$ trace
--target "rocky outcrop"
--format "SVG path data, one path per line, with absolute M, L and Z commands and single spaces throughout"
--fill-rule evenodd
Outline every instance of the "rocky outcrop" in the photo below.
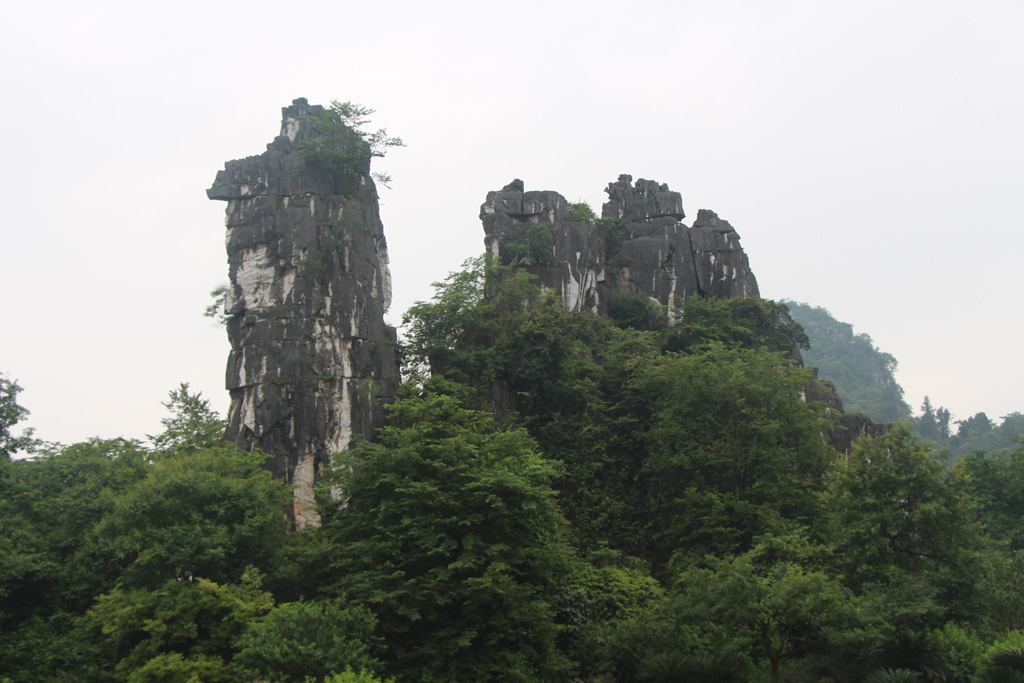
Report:
M 862 437 L 875 437 L 883 435 L 893 430 L 893 423 L 876 423 L 866 416 L 859 414 L 841 414 L 831 413 L 833 427 L 828 436 L 829 442 L 837 452 L 848 455 L 851 451 L 856 440 Z
M 231 349 L 225 376 L 231 399 L 227 437 L 245 449 L 258 448 L 271 455 L 268 465 L 274 475 L 295 484 L 294 520 L 299 527 L 318 522 L 313 503 L 313 485 L 333 454 L 347 449 L 356 437 L 370 437 L 382 418 L 382 406 L 392 398 L 399 375 L 394 355 L 395 331 L 382 320 L 391 298 L 387 251 L 374 183 L 370 176 L 370 149 L 356 133 L 328 117 L 324 109 L 299 98 L 283 110 L 281 133 L 261 155 L 228 162 L 206 194 L 213 200 L 227 201 L 226 236 L 230 283 L 225 309 Z
M 827 414 L 832 422 L 832 428 L 826 436 L 829 443 L 838 453 L 849 454 L 855 441 L 863 436 L 873 437 L 884 435 L 893 429 L 893 423 L 876 423 L 866 416 L 855 413 L 844 413 L 844 405 L 834 383 L 829 380 L 818 378 L 818 367 L 810 367 L 815 383 L 807 388 L 806 395 L 807 400 L 825 404 Z M 797 362 L 802 366 L 802 360 Z
M 734 228 L 711 211 L 701 210 L 690 228 L 681 222 L 685 216 L 680 194 L 654 181 L 640 179 L 634 184 L 630 175 L 622 175 L 605 190 L 609 196 L 599 221 L 576 206 L 570 206 L 562 195 L 549 191 L 526 191 L 523 182 L 517 179 L 499 191 L 489 192 L 480 212 L 488 252 L 500 263 L 528 269 L 545 289 L 558 291 L 568 310 L 587 310 L 604 313 L 609 299 L 620 293 L 642 293 L 673 311 L 679 300 L 695 295 L 733 298 L 758 295 L 757 284 Z

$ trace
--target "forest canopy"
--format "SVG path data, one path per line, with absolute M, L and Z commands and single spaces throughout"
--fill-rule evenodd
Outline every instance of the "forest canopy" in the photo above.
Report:
M 685 301 L 680 325 L 660 324 L 661 309 L 625 299 L 612 317 L 571 311 L 520 272 L 498 271 L 480 259 L 436 286 L 435 297 L 410 308 L 400 351 L 407 379 L 375 439 L 339 455 L 319 494 L 320 527 L 290 531 L 282 512 L 292 492 L 261 467 L 265 456 L 222 441 L 223 421 L 185 384 L 170 392 L 163 432 L 144 442 L 119 439 L 37 447 L 31 458 L 12 460 L 11 430 L 24 415 L 13 384 L 6 384 L 0 489 L 0 681 L 314 681 L 360 683 L 415 681 L 717 681 L 1012 680 L 1013 650 L 1024 647 L 1024 497 L 1024 446 L 995 454 L 979 451 L 952 464 L 904 423 L 839 455 L 823 437 L 830 427 L 824 404 L 805 401 L 812 374 L 792 361 L 792 348 L 814 343 L 783 303 L 753 299 Z

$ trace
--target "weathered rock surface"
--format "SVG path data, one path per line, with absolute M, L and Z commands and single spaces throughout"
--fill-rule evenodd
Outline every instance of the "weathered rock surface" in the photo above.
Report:
M 711 211 L 701 210 L 691 228 L 680 222 L 685 216 L 680 194 L 657 182 L 622 175 L 606 189 L 610 199 L 602 208 L 602 220 L 593 225 L 574 217 L 564 197 L 552 191 L 525 191 L 523 182 L 517 179 L 499 191 L 489 192 L 480 212 L 488 252 L 502 264 L 525 268 L 539 279 L 542 286 L 560 293 L 567 309 L 605 312 L 608 299 L 618 293 L 642 293 L 673 310 L 678 300 L 695 295 L 729 297 L 758 296 L 758 287 L 734 228 Z
M 207 193 L 210 199 L 227 201 L 226 236 L 230 283 L 226 306 L 231 349 L 225 378 L 231 397 L 227 437 L 246 449 L 258 448 L 270 454 L 269 466 L 273 474 L 295 484 L 294 519 L 298 526 L 317 523 L 312 486 L 335 452 L 348 449 L 354 437 L 370 437 L 382 418 L 382 406 L 393 397 L 399 374 L 394 354 L 395 331 L 382 320 L 391 298 L 387 251 L 375 185 L 369 174 L 370 150 L 357 135 L 340 123 L 323 127 L 324 108 L 299 99 L 283 109 L 282 131 L 261 155 L 227 162 Z M 316 139 L 340 154 L 325 162 L 301 150 L 302 142 Z

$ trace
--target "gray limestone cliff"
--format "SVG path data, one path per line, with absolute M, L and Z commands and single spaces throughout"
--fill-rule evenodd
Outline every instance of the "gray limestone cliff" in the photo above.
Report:
M 701 209 L 691 227 L 682 223 L 684 213 L 680 194 L 657 182 L 622 175 L 604 191 L 609 195 L 600 220 L 589 220 L 571 207 L 562 195 L 551 191 L 526 191 L 523 182 L 517 179 L 499 191 L 488 192 L 480 212 L 487 250 L 500 264 L 526 268 L 547 289 L 558 291 L 568 310 L 588 310 L 604 314 L 609 299 L 620 293 L 641 293 L 674 311 L 678 301 L 693 295 L 729 298 L 758 295 L 758 287 L 735 229 L 711 211 Z
M 231 397 L 227 437 L 245 449 L 258 448 L 272 456 L 268 465 L 274 475 L 295 484 L 294 520 L 298 527 L 319 522 L 313 504 L 313 484 L 330 461 L 331 454 L 348 449 L 356 437 L 370 437 L 382 419 L 382 406 L 392 399 L 398 379 L 394 330 L 383 322 L 391 297 L 387 250 L 375 186 L 370 174 L 370 149 L 358 134 L 330 118 L 324 108 L 299 99 L 283 109 L 282 131 L 261 155 L 227 162 L 207 193 L 210 199 L 226 201 L 226 238 L 230 283 L 225 309 L 231 349 L 225 378 Z

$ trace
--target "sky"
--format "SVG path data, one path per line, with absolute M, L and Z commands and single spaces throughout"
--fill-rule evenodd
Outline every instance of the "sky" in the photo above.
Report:
M 261 153 L 279 132 L 281 108 L 300 96 L 315 104 L 344 99 L 377 109 L 372 122 L 407 142 L 375 164 L 394 178 L 380 198 L 394 284 L 393 324 L 414 301 L 432 297 L 431 285 L 484 249 L 478 210 L 487 193 L 521 177 L 528 190 L 553 190 L 600 210 L 606 185 L 623 173 L 664 183 L 681 193 L 688 216 L 710 208 L 737 228 L 764 297 L 822 305 L 899 360 L 898 379 L 915 409 L 926 395 L 962 420 L 982 410 L 993 418 L 1024 409 L 1020 257 L 1024 250 L 1024 39 L 1024 2 L 994 0 L 722 1 L 572 2 L 263 2 L 4 1 L 0 34 L 0 236 L 0 370 L 24 388 L 19 397 L 39 438 L 62 442 L 158 434 L 168 392 L 184 381 L 225 414 L 224 368 L 229 348 L 225 331 L 203 315 L 212 288 L 227 279 L 223 204 L 204 195 L 224 161 Z

